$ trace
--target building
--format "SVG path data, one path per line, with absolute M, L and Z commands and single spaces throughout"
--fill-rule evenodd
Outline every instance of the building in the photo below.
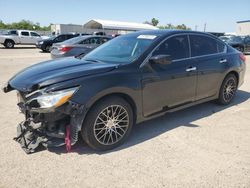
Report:
M 98 31 L 104 32 L 109 35 L 116 34 L 125 34 L 131 32 L 142 30 L 154 30 L 159 28 L 153 26 L 149 24 L 136 23 L 130 22 L 125 22 L 106 20 L 94 19 L 89 21 L 83 25 L 67 24 L 55 24 L 51 25 L 51 32 L 55 33 L 56 34 L 61 34 L 73 32 L 78 33 L 87 33 L 100 32 Z
M 94 19 L 84 24 L 84 28 L 89 29 L 95 29 L 102 30 L 105 32 L 111 32 L 114 34 L 125 34 L 131 32 L 142 30 L 154 30 L 159 28 L 153 26 L 149 24 L 138 23 L 128 22 L 115 21 L 107 20 Z
M 82 33 L 83 29 L 83 26 L 82 25 L 68 24 L 52 24 L 51 27 L 51 32 L 55 34 L 64 34 L 72 32 L 81 33 Z
M 246 20 L 244 21 L 238 21 L 237 23 L 236 34 L 242 36 L 250 35 L 250 20 Z

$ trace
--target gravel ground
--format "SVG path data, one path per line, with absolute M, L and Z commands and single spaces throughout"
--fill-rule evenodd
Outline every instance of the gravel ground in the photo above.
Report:
M 25 154 L 18 144 L 11 139 L 16 135 L 16 124 L 23 120 L 23 115 L 19 113 L 16 104 L 16 93 L 12 92 L 8 94 L 0 93 L 0 187 L 108 187 L 232 187 L 250 187 L 250 70 L 248 66 L 244 84 L 240 89 L 232 105 L 223 107 L 210 102 L 193 107 L 155 119 L 135 126 L 129 140 L 122 146 L 112 151 L 100 153 L 94 152 L 81 141 L 74 147 L 71 153 L 65 153 L 65 147 L 50 151 L 45 150 L 29 155 Z M 28 66 L 38 62 L 50 59 L 50 55 L 29 47 L 21 47 L 14 49 L 4 49 L 0 46 L 0 82 L 1 86 L 16 72 Z M 250 62 L 250 56 L 248 56 L 248 65 Z

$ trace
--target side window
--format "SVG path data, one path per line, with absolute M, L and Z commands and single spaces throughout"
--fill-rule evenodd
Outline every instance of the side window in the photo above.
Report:
M 69 39 L 74 38 L 72 37 L 76 37 L 73 35 L 66 35 L 66 40 Z
M 36 33 L 32 32 L 30 34 L 32 35 L 30 36 L 39 37 L 41 36 Z
M 90 44 L 90 39 L 86 39 L 81 42 L 79 43 L 82 44 Z
M 23 36 L 29 36 L 29 32 L 26 32 L 22 31 L 21 34 Z
M 101 44 L 105 43 L 105 42 L 109 41 L 109 38 L 102 38 Z
M 246 37 L 245 40 L 245 44 L 250 45 L 250 37 Z
M 199 56 L 213 54 L 218 53 L 217 50 L 217 41 L 214 39 L 209 37 L 198 35 L 190 35 L 190 40 L 191 52 L 191 56 Z
M 60 36 L 56 37 L 56 41 L 61 42 L 65 40 L 65 35 L 58 35 Z
M 164 42 L 153 52 L 153 56 L 158 55 L 170 55 L 172 60 L 176 60 L 186 58 L 190 57 L 189 56 L 189 48 L 188 39 L 186 35 L 182 35 L 178 36 L 175 36 L 168 39 Z
M 226 52 L 227 48 L 225 44 L 219 41 L 215 41 L 217 42 L 217 52 L 219 53 Z

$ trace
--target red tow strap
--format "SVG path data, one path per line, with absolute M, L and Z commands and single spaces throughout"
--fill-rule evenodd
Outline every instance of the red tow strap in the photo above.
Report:
M 66 128 L 65 141 L 66 147 L 66 151 L 69 152 L 70 152 L 71 148 L 70 135 L 70 125 L 67 125 Z

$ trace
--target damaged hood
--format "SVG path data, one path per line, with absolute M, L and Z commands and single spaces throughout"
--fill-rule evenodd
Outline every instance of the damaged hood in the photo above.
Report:
M 25 69 L 18 73 L 10 79 L 5 87 L 3 88 L 4 92 L 8 92 L 15 89 L 21 91 L 26 92 L 30 92 L 42 87 L 64 81 L 81 77 L 95 74 L 107 72 L 113 70 L 118 65 L 101 62 L 96 62 L 86 61 L 72 57 L 66 58 L 56 60 L 52 60 L 36 64 Z

